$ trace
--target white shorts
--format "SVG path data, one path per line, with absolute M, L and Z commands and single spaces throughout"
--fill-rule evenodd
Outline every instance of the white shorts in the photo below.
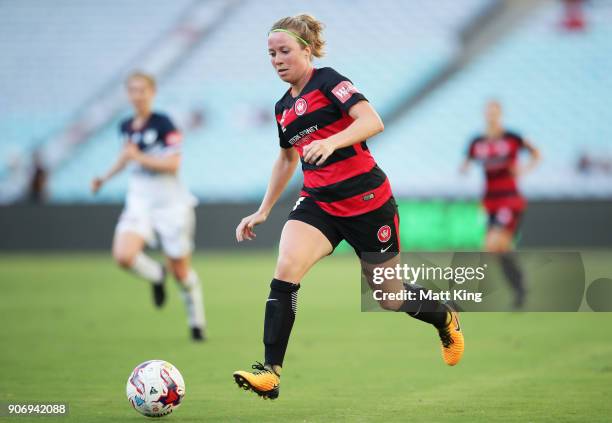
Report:
M 179 205 L 167 207 L 150 208 L 140 205 L 135 202 L 128 202 L 120 216 L 114 233 L 133 232 L 143 237 L 148 246 L 153 248 L 157 246 L 157 239 L 159 239 L 163 251 L 166 256 L 177 259 L 191 254 L 194 248 L 195 222 L 195 212 L 193 207 L 189 205 Z

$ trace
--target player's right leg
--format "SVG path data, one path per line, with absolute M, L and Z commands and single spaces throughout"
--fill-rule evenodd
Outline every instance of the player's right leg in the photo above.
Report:
M 187 314 L 187 321 L 190 329 L 192 340 L 197 341 L 203 341 L 206 336 L 205 332 L 206 324 L 202 283 L 198 274 L 191 264 L 191 255 L 195 246 L 195 229 L 196 219 L 193 205 L 178 205 L 161 208 L 152 211 L 153 225 L 155 230 L 159 237 L 163 251 L 167 257 L 169 269 L 178 283 Z
M 152 287 L 154 305 L 161 307 L 165 301 L 165 292 L 164 285 L 166 274 L 165 267 L 144 253 L 144 248 L 147 241 L 146 229 L 144 223 L 138 224 L 139 220 L 129 216 L 124 212 L 117 226 L 114 237 L 112 250 L 113 258 L 119 266 L 150 282 Z
M 189 255 L 179 258 L 168 258 L 168 266 L 180 286 L 181 292 L 187 313 L 188 324 L 190 329 L 192 341 L 204 341 L 206 338 L 206 323 L 204 307 L 204 300 L 202 286 L 200 279 L 196 271 L 191 265 L 191 256 Z
M 297 310 L 297 293 L 300 286 L 299 282 L 313 265 L 322 258 L 330 254 L 339 241 L 332 240 L 319 229 L 312 224 L 318 224 L 308 218 L 301 220 L 288 220 L 283 229 L 279 249 L 279 255 L 274 276 L 270 286 L 271 290 L 266 303 L 264 328 L 265 361 L 252 366 L 254 371 L 236 371 L 233 375 L 238 386 L 253 391 L 264 398 L 276 399 L 279 394 L 280 375 L 284 358 Z M 321 225 L 325 225 L 323 221 L 318 221 Z M 311 223 L 304 222 L 309 219 Z

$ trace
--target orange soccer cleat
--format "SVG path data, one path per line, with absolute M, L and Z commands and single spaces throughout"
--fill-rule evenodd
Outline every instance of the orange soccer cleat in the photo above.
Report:
M 277 399 L 279 392 L 280 376 L 269 366 L 257 362 L 252 367 L 256 371 L 244 371 L 240 370 L 233 373 L 233 376 L 238 386 L 246 390 L 251 390 L 264 399 Z
M 441 348 L 444 361 L 450 366 L 454 366 L 460 361 L 464 351 L 464 339 L 459 322 L 458 313 L 448 306 L 448 321 L 444 327 L 438 330 L 440 338 L 442 344 Z

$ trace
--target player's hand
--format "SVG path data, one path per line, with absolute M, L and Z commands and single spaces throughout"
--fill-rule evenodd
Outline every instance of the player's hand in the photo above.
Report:
M 255 226 L 262 223 L 267 219 L 267 215 L 260 211 L 258 211 L 242 219 L 236 229 L 236 238 L 239 243 L 245 240 L 253 240 L 256 236 L 254 229 Z
M 311 142 L 311 143 L 304 147 L 303 151 L 304 155 L 304 161 L 310 164 L 314 164 L 318 166 L 322 165 L 327 159 L 334 151 L 334 148 L 331 142 L 326 139 L 324 139 Z
M 97 177 L 93 179 L 91 183 L 91 190 L 93 194 L 96 194 L 101 188 L 104 183 L 104 181 L 102 178 L 98 177 Z

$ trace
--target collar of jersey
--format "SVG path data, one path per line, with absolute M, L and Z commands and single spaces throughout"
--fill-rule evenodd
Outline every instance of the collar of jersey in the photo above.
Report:
M 311 74 L 308 80 L 302 89 L 296 97 L 293 97 L 291 93 L 291 88 L 289 88 L 287 92 L 289 95 L 292 101 L 294 101 L 301 97 L 305 90 L 312 80 L 314 75 L 317 70 L 317 68 L 313 66 Z

